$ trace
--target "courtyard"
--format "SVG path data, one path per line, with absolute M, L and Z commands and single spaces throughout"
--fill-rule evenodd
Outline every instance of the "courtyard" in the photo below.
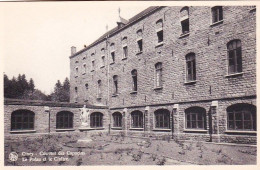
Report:
M 73 132 L 67 133 L 58 133 L 39 135 L 26 135 L 17 137 L 13 136 L 9 137 L 5 137 L 5 165 L 10 166 L 61 166 L 66 166 L 70 165 L 74 166 L 97 165 L 192 165 L 256 165 L 256 156 L 257 150 L 256 146 L 252 145 L 219 144 L 204 142 L 199 140 L 193 141 L 183 141 L 175 139 L 172 139 L 168 136 L 162 136 L 161 138 L 135 137 L 125 136 L 124 132 L 112 135 L 106 132 L 101 132 L 85 135 Z M 18 155 L 18 161 L 12 161 L 8 158 L 11 152 L 16 152 Z

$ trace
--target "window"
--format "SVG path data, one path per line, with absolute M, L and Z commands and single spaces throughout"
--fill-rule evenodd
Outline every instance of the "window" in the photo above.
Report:
M 232 40 L 227 44 L 228 54 L 228 72 L 229 74 L 242 72 L 242 56 L 241 41 L 239 40 Z
M 181 16 L 181 22 L 182 30 L 182 34 L 186 34 L 189 33 L 189 8 L 187 7 L 183 7 L 185 8 L 182 8 L 180 12 Z
M 122 127 L 122 114 L 120 112 L 116 112 L 114 113 L 113 113 L 112 117 L 113 115 L 113 127 Z
M 102 67 L 106 66 L 105 65 L 105 56 L 102 56 L 101 59 L 102 59 L 101 66 Z
M 113 42 L 110 46 L 111 52 L 111 63 L 114 63 L 115 61 L 115 50 L 114 47 L 115 49 L 114 45 L 115 46 Z
M 99 112 L 95 112 L 91 114 L 90 117 L 90 127 L 93 128 L 99 127 L 103 127 L 103 114 Z
M 164 42 L 163 41 L 163 24 L 162 19 L 161 19 L 157 21 L 156 24 L 156 28 L 158 43 Z
M 75 102 L 77 102 L 78 94 L 78 89 L 79 88 L 75 87 Z
M 114 88 L 114 95 L 117 94 L 118 94 L 118 76 L 116 75 L 113 76 Z
M 78 67 L 76 67 L 75 70 L 75 77 L 78 77 Z
M 11 130 L 33 130 L 34 128 L 34 122 L 35 116 L 34 112 L 27 110 L 18 110 L 14 111 L 11 115 Z
M 85 86 L 86 90 L 88 90 L 88 83 L 86 83 Z
M 94 71 L 95 67 L 95 61 L 93 59 L 92 64 L 92 69 L 90 70 Z
M 193 53 L 189 53 L 191 54 L 187 54 L 186 57 L 186 80 L 187 82 L 191 81 L 195 81 L 196 79 L 196 67 L 195 58 L 195 54 Z
M 229 106 L 227 109 L 227 113 L 228 125 L 227 125 L 229 130 L 249 130 L 256 131 L 256 112 L 256 108 L 254 105 L 248 104 L 234 104 L 236 105 Z
M 101 50 L 102 57 L 101 55 L 101 67 L 104 67 L 105 65 L 105 49 L 103 47 Z
M 215 23 L 223 20 L 223 11 L 222 6 L 216 6 L 211 9 L 212 11 L 212 23 Z
M 101 80 L 98 80 L 98 84 L 97 93 L 97 98 L 101 98 Z
M 137 91 L 137 69 L 136 71 L 135 69 L 131 71 L 132 77 L 132 91 Z
M 127 37 L 125 37 L 122 39 L 123 49 L 123 59 L 127 58 L 128 56 L 128 52 L 127 41 Z
M 86 64 L 83 64 L 83 74 L 87 73 L 86 72 Z
M 185 110 L 186 118 L 186 128 L 189 129 L 206 129 L 206 117 L 205 119 L 206 114 L 206 110 L 204 108 L 198 107 L 192 107 L 190 108 L 189 108 Z
M 123 48 L 123 58 L 127 58 L 128 56 L 128 48 L 129 47 L 125 46 Z
M 160 110 L 156 110 L 155 113 L 155 128 L 170 129 L 170 112 L 168 110 L 164 109 L 158 109 Z
M 158 87 L 162 87 L 162 63 L 157 63 L 155 66 L 155 73 L 156 71 L 155 76 L 155 86 Z
M 56 129 L 68 129 L 73 128 L 73 113 L 66 111 L 60 111 L 62 112 L 58 112 L 56 116 Z
M 137 31 L 137 39 L 138 51 L 139 53 L 143 51 L 143 47 L 142 34 L 142 30 L 141 29 Z
M 132 128 L 143 128 L 143 113 L 139 111 L 135 111 L 131 113 L 131 120 L 132 122 L 131 121 Z

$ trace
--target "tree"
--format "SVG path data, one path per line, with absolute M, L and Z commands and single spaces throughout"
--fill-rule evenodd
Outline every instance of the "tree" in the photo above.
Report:
M 69 95 L 70 85 L 69 80 L 70 79 L 66 78 L 65 79 L 62 85 L 61 84 L 59 79 L 55 85 L 54 91 L 51 95 L 51 99 L 52 101 L 63 102 L 69 102 L 69 97 L 70 99 Z
M 35 89 L 35 87 L 33 79 L 31 78 L 28 85 L 28 90 L 32 91 L 32 93 Z

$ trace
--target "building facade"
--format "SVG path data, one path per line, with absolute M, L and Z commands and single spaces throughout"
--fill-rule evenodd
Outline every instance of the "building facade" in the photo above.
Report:
M 129 134 L 172 135 L 182 139 L 187 139 L 199 137 L 209 141 L 226 142 L 256 143 L 256 8 L 251 6 L 226 6 L 204 7 L 195 6 L 189 7 L 150 7 L 128 20 L 121 18 L 117 27 L 109 31 L 93 43 L 78 52 L 73 46 L 70 57 L 71 79 L 71 102 L 88 103 L 95 105 L 103 105 L 108 107 L 108 114 L 111 130 L 115 132 L 125 130 Z

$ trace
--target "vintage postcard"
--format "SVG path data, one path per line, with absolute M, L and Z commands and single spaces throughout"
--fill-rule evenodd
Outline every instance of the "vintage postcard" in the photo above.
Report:
M 257 169 L 257 86 L 256 75 L 258 12 L 259 4 L 255 1 L 178 2 L 73 2 L 0 2 L 3 44 L 1 54 L 3 54 L 3 96 L 2 126 L 3 138 L 3 168 L 18 166 L 80 166 L 86 167 L 95 165 L 110 166 L 133 166 L 137 167 L 142 165 L 159 166 L 191 165 L 227 165 L 251 165 L 251 169 Z

